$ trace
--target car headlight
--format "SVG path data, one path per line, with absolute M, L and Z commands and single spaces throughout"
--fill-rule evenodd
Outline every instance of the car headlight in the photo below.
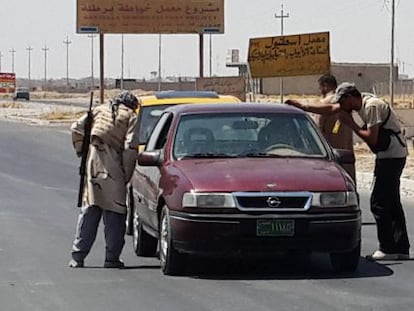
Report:
M 350 191 L 346 192 L 329 192 L 317 193 L 313 193 L 312 204 L 313 206 L 324 207 L 340 207 L 357 206 L 358 202 L 357 193 L 355 192 Z
M 196 193 L 190 192 L 184 194 L 182 202 L 183 207 L 189 207 L 212 208 L 235 208 L 236 206 L 235 201 L 233 197 L 230 193 Z

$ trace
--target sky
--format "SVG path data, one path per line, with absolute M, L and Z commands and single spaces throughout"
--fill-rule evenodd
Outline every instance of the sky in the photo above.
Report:
M 209 75 L 211 58 L 212 75 L 229 76 L 238 74 L 235 68 L 226 68 L 226 58 L 230 49 L 239 49 L 241 62 L 247 61 L 249 38 L 279 36 L 281 32 L 281 18 L 275 18 L 275 14 L 281 15 L 281 4 L 289 17 L 284 19 L 283 30 L 286 35 L 329 31 L 330 35 L 330 52 L 331 62 L 359 63 L 389 63 L 391 46 L 391 0 L 225 0 L 225 33 L 212 36 L 212 56 L 209 55 L 209 39 L 206 35 L 204 71 L 205 77 Z M 12 48 L 16 51 L 14 55 L 14 68 L 18 78 L 27 78 L 29 74 L 29 47 L 33 48 L 30 53 L 30 74 L 32 79 L 43 79 L 45 75 L 45 52 L 41 49 L 47 47 L 46 75 L 48 79 L 66 78 L 67 59 L 70 78 L 80 78 L 90 76 L 92 69 L 92 39 L 86 34 L 76 34 L 76 0 L 1 0 L 0 18 L 2 27 L 0 33 L 1 72 L 10 72 L 12 65 Z M 161 60 L 162 76 L 198 76 L 199 71 L 198 58 L 198 36 L 193 34 L 164 34 L 162 38 L 162 56 Z M 124 39 L 124 78 L 150 78 L 150 71 L 158 71 L 158 35 L 138 34 L 125 34 Z M 414 24 L 413 20 L 414 0 L 395 0 L 395 59 L 401 73 L 414 77 Z M 121 34 L 105 34 L 105 77 L 114 78 L 121 78 Z M 95 76 L 99 76 L 98 41 L 95 37 L 93 64 Z M 68 45 L 64 44 L 67 38 L 72 42 Z

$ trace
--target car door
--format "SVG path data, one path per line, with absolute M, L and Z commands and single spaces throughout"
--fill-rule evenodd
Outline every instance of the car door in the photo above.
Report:
M 146 229 L 154 234 L 158 232 L 158 217 L 157 212 L 158 202 L 161 192 L 159 185 L 160 173 L 159 167 L 155 166 L 141 166 L 137 163 L 135 168 L 133 188 L 135 205 L 143 224 Z M 173 114 L 169 112 L 163 113 L 153 130 L 148 140 L 145 150 L 148 151 L 161 150 L 162 155 L 170 126 L 173 118 Z

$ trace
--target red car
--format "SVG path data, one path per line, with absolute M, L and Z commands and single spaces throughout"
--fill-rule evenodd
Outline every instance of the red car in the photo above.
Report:
M 357 267 L 360 255 L 361 231 L 361 214 L 355 185 L 340 164 L 355 162 L 353 152 L 343 150 L 333 150 L 323 137 L 310 117 L 300 110 L 281 104 L 238 103 L 234 104 L 215 104 L 181 105 L 165 110 L 152 132 L 145 149 L 140 155 L 131 183 L 130 208 L 133 216 L 134 246 L 136 254 L 142 256 L 155 256 L 158 245 L 162 270 L 166 274 L 181 274 L 189 255 L 209 255 L 271 253 L 285 251 L 328 252 L 334 269 L 338 271 L 353 272 Z

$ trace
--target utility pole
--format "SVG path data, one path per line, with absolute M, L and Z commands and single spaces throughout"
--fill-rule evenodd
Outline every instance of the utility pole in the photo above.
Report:
M 17 51 L 13 48 L 9 51 L 12 55 L 12 68 L 11 72 L 14 73 L 14 55 L 16 52 Z
M 121 37 L 121 71 L 120 88 L 122 92 L 124 89 L 124 34 L 122 34 Z
M 161 81 L 162 83 L 161 75 L 162 65 L 161 67 L 162 53 L 162 41 L 161 32 L 159 35 L 159 39 L 158 46 L 159 44 L 158 59 L 158 91 L 161 91 Z
M 0 72 L 2 72 L 2 60 L 3 56 L 4 56 L 2 52 L 0 50 Z
M 289 14 L 288 12 L 285 16 L 284 13 L 284 8 L 282 3 L 281 6 L 281 14 L 279 15 L 275 14 L 275 19 L 280 18 L 281 22 L 281 36 L 285 35 L 284 34 L 284 20 L 285 18 L 289 18 Z M 283 102 L 283 77 L 280 77 L 280 100 L 282 104 Z
M 28 78 L 29 90 L 31 87 L 31 51 L 34 49 L 29 45 L 26 49 L 28 52 Z
M 65 44 L 66 44 L 66 91 L 68 91 L 69 85 L 69 46 L 72 42 L 70 41 L 68 36 L 65 38 L 67 39 L 62 42 Z
M 391 17 L 391 48 L 390 71 L 389 83 L 390 97 L 390 103 L 392 107 L 394 104 L 394 45 L 395 25 L 395 0 L 392 0 Z
M 44 82 L 46 86 L 47 78 L 47 53 L 49 49 L 46 45 L 40 50 L 44 51 Z
M 87 36 L 90 38 L 91 38 L 91 89 L 94 90 L 94 38 L 97 36 L 93 34 L 91 34 Z

